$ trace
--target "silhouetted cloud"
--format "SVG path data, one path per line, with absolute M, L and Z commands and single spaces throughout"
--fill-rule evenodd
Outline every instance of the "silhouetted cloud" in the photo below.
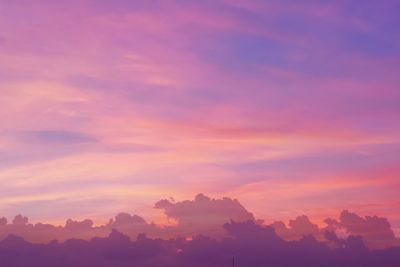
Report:
M 103 225 L 95 225 L 93 221 L 89 219 L 79 221 L 71 219 L 67 220 L 64 226 L 57 226 L 41 223 L 32 224 L 26 216 L 17 215 L 8 224 L 6 218 L 0 218 L 0 240 L 11 234 L 19 236 L 30 242 L 43 244 L 56 240 L 63 242 L 69 239 L 79 239 L 88 241 L 95 237 L 104 238 L 115 230 L 126 235 L 133 240 L 140 234 L 145 234 L 150 238 L 160 238 L 167 239 L 180 237 L 187 238 L 200 235 L 219 240 L 232 236 L 240 235 L 236 227 L 254 227 L 249 229 L 259 231 L 263 221 L 257 219 L 241 205 L 239 201 L 230 198 L 212 199 L 200 193 L 194 199 L 175 202 L 174 200 L 162 200 L 155 203 L 155 208 L 162 209 L 168 217 L 177 220 L 177 225 L 163 226 L 148 222 L 138 214 L 120 213 Z M 288 225 L 281 221 L 277 221 L 261 229 L 273 229 L 275 234 L 286 241 L 293 241 L 300 240 L 307 236 L 311 236 L 320 242 L 326 243 L 331 247 L 341 248 L 348 236 L 359 236 L 363 238 L 367 247 L 374 249 L 384 248 L 392 246 L 400 246 L 400 240 L 395 236 L 387 219 L 375 216 L 368 216 L 363 218 L 346 210 L 340 214 L 339 220 L 329 218 L 325 220 L 326 228 L 313 223 L 305 214 L 288 221 Z M 241 222 L 247 222 L 247 224 L 236 224 Z M 247 237 L 252 233 L 248 232 Z
M 142 234 L 133 241 L 127 236 L 113 229 L 107 237 L 95 237 L 88 241 L 76 239 L 70 239 L 63 243 L 53 242 L 46 244 L 32 244 L 17 236 L 10 235 L 0 242 L 0 250 L 1 266 L 13 267 L 22 266 L 29 267 L 33 266 L 50 267 L 56 266 L 61 267 L 73 266 L 92 267 L 102 266 L 109 267 L 144 266 L 161 267 L 213 267 L 230 266 L 234 257 L 237 266 L 249 266 L 256 267 L 273 266 L 278 267 L 297 266 L 318 267 L 316 266 L 337 267 L 349 266 L 354 267 L 391 267 L 400 265 L 400 247 L 373 251 L 368 250 L 361 237 L 351 236 L 343 240 L 341 247 L 331 248 L 325 243 L 320 242 L 311 236 L 306 236 L 296 241 L 286 241 L 280 238 L 271 226 L 262 226 L 253 221 L 239 222 L 232 221 L 224 225 L 224 229 L 229 232 L 230 237 L 219 240 L 199 235 L 190 240 L 178 239 L 151 239 Z

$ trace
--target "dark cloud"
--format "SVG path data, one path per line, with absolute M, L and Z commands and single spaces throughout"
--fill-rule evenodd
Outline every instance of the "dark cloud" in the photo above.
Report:
M 271 266 L 278 267 L 297 266 L 318 267 L 322 266 L 331 267 L 389 267 L 400 266 L 400 247 L 373 251 L 368 250 L 361 237 L 351 236 L 342 240 L 341 247 L 331 248 L 325 243 L 320 242 L 311 236 L 306 236 L 296 241 L 285 241 L 278 236 L 272 227 L 258 225 L 255 221 L 237 222 L 233 221 L 224 225 L 224 229 L 229 232 L 230 237 L 218 240 L 200 235 L 190 240 L 178 239 L 151 239 L 142 234 L 133 241 L 125 235 L 113 229 L 107 237 L 96 237 L 89 240 L 70 239 L 63 243 L 53 242 L 46 244 L 32 244 L 17 236 L 10 235 L 0 242 L 0 266 L 15 267 L 19 266 L 30 267 L 36 266 L 47 267 L 68 267 L 72 266 L 93 267 L 97 266 L 112 267 L 142 266 L 155 267 L 211 267 L 232 266 L 233 258 L 237 266 L 247 266 L 258 267 Z

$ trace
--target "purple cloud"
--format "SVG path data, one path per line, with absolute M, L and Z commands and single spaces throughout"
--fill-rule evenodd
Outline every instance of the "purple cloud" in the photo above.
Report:
M 160 201 L 155 204 L 155 208 L 159 209 L 163 209 L 165 213 L 169 218 L 177 220 L 178 226 L 186 231 L 190 235 L 202 233 L 212 234 L 212 232 L 221 227 L 225 223 L 230 220 L 240 221 L 255 220 L 253 214 L 247 211 L 237 200 L 228 198 L 218 199 L 212 199 L 202 194 L 198 194 L 194 200 L 187 200 L 180 202 L 172 202 L 166 199 Z M 218 235 L 218 231 L 214 234 Z
M 125 213 L 119 213 L 107 223 L 102 225 L 95 225 L 91 219 L 79 220 L 68 219 L 63 227 L 40 223 L 32 224 L 26 216 L 18 215 L 8 225 L 6 217 L 0 218 L 0 240 L 11 234 L 20 236 L 30 242 L 37 243 L 47 243 L 53 240 L 63 242 L 69 239 L 76 239 L 89 240 L 95 237 L 105 238 L 115 229 L 134 240 L 141 234 L 145 234 L 151 238 L 191 238 L 198 235 L 219 239 L 226 238 L 234 235 L 228 223 L 253 222 L 258 227 L 264 227 L 265 223 L 252 215 L 239 201 L 229 198 L 213 199 L 199 193 L 194 199 L 177 202 L 173 200 L 160 200 L 155 204 L 155 208 L 164 210 L 165 216 L 177 221 L 177 225 L 159 225 L 147 222 L 142 216 Z M 311 221 L 305 214 L 288 221 L 288 226 L 280 220 L 268 225 L 281 238 L 287 241 L 297 241 L 307 236 L 311 236 L 320 242 L 326 242 L 336 246 L 343 243 L 346 238 L 351 235 L 363 238 L 366 246 L 371 249 L 377 249 L 400 245 L 400 240 L 395 236 L 387 219 L 375 216 L 368 216 L 364 218 L 345 210 L 340 215 L 339 220 L 329 218 L 325 220 L 326 226 L 319 226 Z
M 21 266 L 29 267 L 38 266 L 46 267 L 59 266 L 63 267 L 72 266 L 92 267 L 99 266 L 111 267 L 140 266 L 169 267 L 210 267 L 231 266 L 233 259 L 237 266 L 251 266 L 255 267 L 270 266 L 282 267 L 291 266 L 300 266 L 315 267 L 319 266 L 336 267 L 350 266 L 355 267 L 391 267 L 400 265 L 400 247 L 373 251 L 367 249 L 361 237 L 350 236 L 342 241 L 342 246 L 334 248 L 328 247 L 326 243 L 319 242 L 311 236 L 307 236 L 297 241 L 286 241 L 282 239 L 275 233 L 273 228 L 257 225 L 254 221 L 240 222 L 231 222 L 224 225 L 231 237 L 218 240 L 203 236 L 195 236 L 192 240 L 174 239 L 151 239 L 143 235 L 139 235 L 134 242 L 127 236 L 115 230 L 106 237 L 101 238 L 97 237 L 87 241 L 76 239 L 70 239 L 63 243 L 53 242 L 41 245 L 29 243 L 22 238 L 14 235 L 10 235 L 0 242 L 0 257 L 2 261 L 2 266 L 12 267 Z

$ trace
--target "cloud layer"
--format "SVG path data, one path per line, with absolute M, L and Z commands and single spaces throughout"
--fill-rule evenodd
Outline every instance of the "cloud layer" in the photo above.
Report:
M 16 236 L 9 236 L 0 242 L 0 256 L 4 265 L 12 267 L 17 266 L 87 266 L 130 266 L 134 265 L 143 266 L 205 266 L 209 267 L 224 266 L 230 266 L 234 260 L 236 265 L 260 267 L 268 265 L 279 266 L 324 266 L 332 267 L 347 266 L 359 267 L 377 266 L 388 267 L 400 265 L 400 247 L 382 250 L 372 251 L 368 250 L 363 243 L 362 238 L 353 236 L 341 240 L 341 246 L 332 249 L 326 244 L 319 242 L 311 236 L 307 236 L 297 241 L 285 241 L 275 234 L 273 228 L 260 226 L 251 221 L 239 223 L 233 222 L 224 225 L 225 230 L 230 233 L 231 237 L 218 240 L 202 236 L 196 236 L 192 240 L 176 239 L 150 239 L 140 234 L 134 242 L 127 237 L 114 229 L 107 238 L 94 238 L 89 241 L 71 239 L 61 244 L 54 242 L 44 245 L 31 244 Z
M 342 246 L 341 242 L 350 236 L 358 236 L 362 238 L 365 245 L 371 249 L 382 249 L 394 246 L 400 246 L 400 239 L 395 236 L 387 219 L 375 216 L 361 217 L 346 210 L 340 214 L 339 220 L 329 218 L 325 220 L 325 226 L 320 226 L 312 222 L 307 216 L 303 215 L 289 221 L 288 225 L 281 221 L 269 223 L 255 217 L 249 212 L 236 200 L 229 198 L 213 199 L 199 193 L 193 200 L 186 200 L 179 202 L 172 200 L 160 200 L 155 204 L 155 208 L 161 209 L 168 218 L 176 220 L 176 223 L 167 226 L 150 223 L 138 215 L 132 215 L 128 213 L 120 213 L 103 225 L 95 225 L 93 220 L 87 219 L 81 221 L 68 219 L 63 226 L 57 226 L 41 223 L 31 224 L 26 216 L 16 215 L 13 220 L 8 223 L 6 218 L 0 218 L 0 239 L 4 239 L 11 235 L 19 236 L 30 242 L 43 244 L 56 240 L 63 242 L 70 239 L 76 239 L 89 240 L 95 237 L 106 237 L 115 230 L 135 240 L 138 235 L 143 234 L 151 238 L 161 238 L 165 239 L 176 238 L 189 239 L 199 235 L 218 240 L 229 237 L 232 233 L 223 225 L 247 222 L 251 222 L 258 227 L 269 227 L 282 239 L 288 241 L 300 240 L 307 236 L 312 236 L 314 239 L 333 247 Z

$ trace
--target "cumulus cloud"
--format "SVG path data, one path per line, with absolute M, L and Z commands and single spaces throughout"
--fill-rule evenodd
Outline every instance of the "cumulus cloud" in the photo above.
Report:
M 301 215 L 303 216 L 299 216 L 294 220 L 290 220 L 289 225 L 294 231 L 301 233 L 304 235 L 312 235 L 318 233 L 319 230 L 318 225 L 312 223 L 306 215 Z
M 287 240 L 296 240 L 301 238 L 307 235 L 311 235 L 319 239 L 322 239 L 323 234 L 321 229 L 316 224 L 312 223 L 306 215 L 301 215 L 292 220 L 289 221 L 289 227 L 287 227 L 285 223 L 281 221 L 277 221 L 269 225 L 282 237 Z
M 13 222 L 12 220 L 13 225 L 27 225 L 28 223 L 28 218 L 26 216 L 18 215 L 14 217 Z
M 263 225 L 262 221 L 257 219 L 236 200 L 231 198 L 213 199 L 199 193 L 193 200 L 176 201 L 172 199 L 159 201 L 155 204 L 155 208 L 162 209 L 167 217 L 177 221 L 177 225 L 163 226 L 148 222 L 138 214 L 120 213 L 103 225 L 95 225 L 93 221 L 89 219 L 80 221 L 68 219 L 64 226 L 57 226 L 41 223 L 32 224 L 26 216 L 16 215 L 9 224 L 6 218 L 0 218 L 0 240 L 11 234 L 20 236 L 31 242 L 38 243 L 45 243 L 55 240 L 62 242 L 69 239 L 76 239 L 89 240 L 95 237 L 106 238 L 114 229 L 128 236 L 133 240 L 139 235 L 144 234 L 150 238 L 174 238 L 178 237 L 189 238 L 197 235 L 201 235 L 220 240 L 230 236 L 237 236 L 238 232 L 233 231 L 232 224 L 243 222 L 251 222 L 256 225 Z M 333 219 L 329 218 L 325 220 L 326 227 L 320 227 L 309 219 L 305 214 L 290 220 L 287 225 L 281 221 L 277 221 L 267 226 L 271 229 L 281 238 L 287 241 L 297 241 L 310 236 L 321 242 L 326 242 L 336 247 L 341 247 L 344 240 L 351 236 L 361 236 L 368 248 L 377 249 L 392 246 L 400 246 L 400 240 L 396 238 L 387 219 L 375 216 L 361 217 L 346 210 L 340 214 L 339 219 Z M 230 222 L 230 226 L 225 226 Z
M 391 240 L 395 238 L 394 233 L 391 228 L 390 224 L 386 218 L 379 217 L 375 216 L 367 216 L 363 218 L 354 213 L 351 213 L 346 210 L 341 213 L 340 218 L 340 225 L 348 230 L 350 234 L 356 235 L 360 235 L 367 239 L 378 240 Z
M 22 236 L 32 242 L 44 243 L 56 239 L 60 241 L 64 241 L 71 238 L 77 238 L 87 240 L 95 236 L 101 237 L 105 237 L 114 229 L 115 229 L 135 239 L 138 234 L 144 233 L 151 237 L 172 238 L 177 236 L 188 237 L 198 234 L 221 238 L 227 234 L 222 226 L 231 220 L 239 222 L 250 220 L 255 220 L 254 216 L 249 212 L 236 200 L 228 198 L 216 199 L 212 199 L 202 194 L 198 194 L 193 200 L 185 200 L 181 202 L 176 202 L 172 200 L 160 200 L 155 204 L 155 208 L 164 210 L 165 214 L 168 218 L 174 219 L 178 222 L 176 226 L 161 226 L 153 223 L 149 223 L 138 215 L 126 213 L 120 213 L 114 218 L 110 219 L 108 223 L 100 226 L 95 226 L 93 221 L 89 219 L 78 221 L 72 219 L 68 219 L 64 226 L 55 226 L 48 224 L 39 223 L 35 224 L 30 224 L 28 218 L 19 214 L 13 219 L 12 224 L 7 224 L 6 218 L 0 220 L 0 239 L 4 238 L 9 234 L 14 234 Z
M 375 216 L 367 216 L 363 218 L 355 213 L 349 212 L 347 209 L 341 212 L 339 220 L 329 218 L 325 220 L 328 229 L 339 232 L 344 229 L 349 235 L 362 236 L 367 244 L 372 247 L 377 247 L 395 245 L 400 245 L 400 240 L 396 238 L 389 222 L 386 218 Z
M 254 216 L 241 205 L 238 200 L 229 198 L 217 199 L 212 199 L 202 194 L 198 194 L 194 200 L 187 200 L 180 202 L 175 202 L 165 199 L 160 201 L 155 204 L 155 208 L 164 210 L 165 214 L 170 218 L 177 220 L 179 227 L 191 234 L 200 233 L 206 233 L 210 234 L 217 229 L 221 228 L 223 224 L 231 220 L 240 221 L 255 220 Z
M 112 221 L 109 223 L 116 227 L 120 226 L 121 227 L 128 225 L 132 225 L 137 224 L 142 225 L 146 224 L 146 221 L 141 217 L 137 215 L 133 215 L 126 213 L 120 213 L 115 217 L 115 221 Z

